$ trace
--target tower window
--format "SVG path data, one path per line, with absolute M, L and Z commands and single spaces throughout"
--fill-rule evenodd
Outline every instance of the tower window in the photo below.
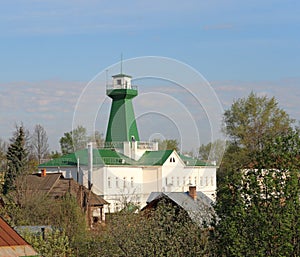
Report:
M 121 85 L 121 79 L 117 79 L 117 85 Z

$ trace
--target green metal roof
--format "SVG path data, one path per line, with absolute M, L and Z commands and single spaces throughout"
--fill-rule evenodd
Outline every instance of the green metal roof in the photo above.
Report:
M 162 150 L 158 151 L 146 151 L 139 161 L 138 161 L 140 165 L 153 166 L 158 166 L 163 165 L 168 158 L 174 150 Z
M 123 77 L 127 77 L 132 78 L 132 76 L 124 74 L 125 73 L 122 73 L 118 74 L 111 76 L 114 78 Z
M 164 164 L 174 150 L 147 151 L 143 155 L 138 161 L 136 161 L 114 150 L 108 149 L 93 149 L 93 166 L 116 165 L 126 165 L 149 166 L 160 166 Z M 88 166 L 88 149 L 83 149 L 78 151 L 77 151 L 49 161 L 39 165 L 39 168 L 50 167 L 72 167 L 77 166 L 77 158 L 79 158 L 79 164 L 83 166 Z M 187 166 L 212 166 L 207 163 L 194 158 L 183 155 L 179 155 L 180 157 Z
M 180 157 L 187 167 L 188 166 L 213 166 L 203 161 L 201 161 L 198 159 L 191 157 L 179 154 Z
M 131 165 L 136 163 L 135 161 L 127 157 L 122 154 L 110 149 L 93 149 L 93 165 L 97 166 L 108 165 Z M 48 167 L 61 167 L 59 166 L 68 167 L 72 167 L 77 166 L 77 158 L 79 158 L 79 164 L 84 166 L 88 166 L 88 152 L 86 148 L 81 150 L 77 151 L 49 161 L 39 165 L 39 168 Z

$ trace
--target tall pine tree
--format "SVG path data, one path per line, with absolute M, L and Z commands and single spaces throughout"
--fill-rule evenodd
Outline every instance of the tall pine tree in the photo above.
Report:
M 14 184 L 15 180 L 17 177 L 25 172 L 27 160 L 27 153 L 25 145 L 25 134 L 23 126 L 21 125 L 22 126 L 16 128 L 16 131 L 14 135 L 11 139 L 11 143 L 8 148 L 6 158 L 7 156 L 7 171 L 5 175 L 5 180 L 3 188 L 3 193 L 6 194 L 13 189 L 14 189 Z

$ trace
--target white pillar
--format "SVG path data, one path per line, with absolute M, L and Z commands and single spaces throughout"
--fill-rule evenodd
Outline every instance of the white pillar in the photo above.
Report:
M 88 143 L 88 188 L 91 189 L 92 187 L 92 180 L 93 164 L 93 143 Z

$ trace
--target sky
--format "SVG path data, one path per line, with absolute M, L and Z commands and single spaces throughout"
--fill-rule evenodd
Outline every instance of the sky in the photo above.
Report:
M 276 98 L 280 106 L 296 120 L 300 120 L 299 102 L 300 98 L 300 2 L 296 0 L 249 1 L 227 0 L 148 1 L 138 0 L 127 1 L 69 0 L 13 0 L 1 2 L 0 17 L 0 106 L 1 113 L 0 126 L 0 138 L 7 141 L 11 136 L 16 124 L 22 123 L 31 131 L 36 123 L 43 125 L 47 132 L 51 150 L 59 150 L 59 140 L 63 133 L 71 130 L 76 104 L 89 82 L 110 66 L 119 62 L 122 53 L 124 60 L 144 56 L 162 56 L 183 62 L 199 72 L 210 84 L 224 109 L 228 109 L 234 100 L 247 96 L 252 90 L 258 94 Z M 104 134 L 110 102 L 105 96 L 105 88 L 99 87 L 99 96 L 104 104 L 102 108 L 106 118 L 98 118 L 96 127 Z M 145 101 L 140 102 L 139 110 L 147 107 Z M 162 109 L 170 106 L 161 104 Z M 193 108 L 183 101 L 187 108 Z M 166 133 L 165 138 L 173 136 Z M 198 147 L 191 144 L 191 149 Z

